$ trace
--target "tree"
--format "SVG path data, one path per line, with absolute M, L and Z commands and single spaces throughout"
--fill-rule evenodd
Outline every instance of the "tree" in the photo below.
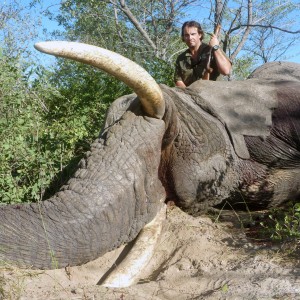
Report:
M 9 0 L 0 4 L 0 49 L 2 49 L 2 54 L 7 57 L 24 58 L 21 63 L 28 65 L 30 64 L 29 60 L 32 56 L 32 47 L 31 42 L 38 34 L 37 30 L 37 26 L 39 23 L 39 19 L 34 19 L 31 17 L 31 13 L 28 8 L 23 5 L 18 1 L 14 0 Z
M 0 62 L 0 137 L 1 141 L 0 150 L 0 203 L 20 202 L 40 199 L 45 185 L 49 184 L 51 178 L 60 169 L 60 148 L 53 146 L 47 137 L 49 132 L 43 117 L 49 112 L 44 100 L 48 97 L 52 99 L 53 89 L 47 85 L 38 85 L 34 88 L 31 87 L 27 76 L 24 76 L 23 69 L 18 59 L 2 56 Z
M 75 39 L 105 47 L 134 59 L 139 63 L 148 58 L 157 58 L 168 63 L 172 63 L 181 42 L 179 38 L 180 30 L 177 25 L 181 17 L 184 17 L 184 9 L 193 3 L 198 2 L 195 0 L 188 0 L 182 1 L 174 0 L 152 1 L 154 0 L 134 1 L 116 1 L 110 0 L 100 1 L 94 1 L 68 0 L 63 3 L 61 7 L 61 14 L 56 17 L 59 23 L 63 25 L 66 29 L 68 38 Z
M 43 172 L 45 163 L 47 160 L 46 155 L 40 155 L 39 132 L 43 127 L 41 121 L 41 117 L 45 108 L 44 104 L 38 93 L 31 92 L 27 77 L 24 71 L 29 64 L 28 58 L 31 53 L 28 48 L 29 42 L 36 35 L 36 31 L 32 27 L 32 21 L 29 15 L 24 8 L 18 1 L 11 0 L 0 4 L 0 136 L 1 140 L 0 151 L 0 202 L 20 202 L 34 194 L 34 198 L 38 199 L 45 177 Z M 51 173 L 51 168 L 47 171 Z M 46 94 L 45 89 L 43 94 Z
M 207 2 L 202 0 L 145 0 L 141 1 L 131 0 L 112 0 L 96 1 L 68 0 L 61 5 L 61 12 L 56 19 L 67 29 L 67 38 L 78 39 L 84 42 L 95 44 L 120 53 L 134 60 L 145 67 L 145 61 L 151 61 L 158 58 L 158 63 L 162 61 L 166 62 L 168 68 L 172 68 L 176 55 L 186 47 L 181 41 L 180 34 L 181 25 L 188 15 L 193 19 L 200 20 L 206 32 L 212 32 L 221 13 L 224 1 L 220 0 L 211 1 L 209 7 Z M 226 6 L 223 17 L 221 38 L 223 49 L 234 62 L 238 60 L 251 62 L 252 67 L 263 62 L 288 58 L 290 48 L 298 45 L 300 32 L 297 17 L 300 6 L 292 1 L 270 0 L 255 1 L 249 0 L 230 0 Z
M 261 4 L 256 14 L 257 15 L 256 19 L 261 21 L 259 26 L 255 26 L 255 19 L 252 23 L 253 29 L 253 33 L 249 38 L 249 43 L 244 48 L 245 51 L 253 51 L 253 46 L 255 45 L 259 46 L 254 51 L 255 55 L 263 62 L 281 59 L 286 57 L 290 48 L 297 45 L 300 33 L 299 26 L 292 18 L 296 16 L 296 5 L 289 2 L 278 3 L 274 1 L 266 1 Z
M 300 5 L 290 1 L 265 0 L 252 2 L 252 0 L 247 0 L 246 5 L 241 1 L 231 1 L 226 11 L 226 15 L 223 25 L 223 50 L 227 52 L 232 61 L 240 59 L 251 58 L 252 62 L 252 67 L 265 62 L 288 58 L 290 48 L 299 45 L 300 27 L 296 16 L 299 11 Z M 220 11 L 220 7 L 218 11 L 216 8 L 216 20 Z M 216 0 L 216 3 L 220 1 Z
M 66 165 L 73 161 L 78 161 L 82 156 L 81 148 L 86 145 L 85 140 L 93 126 L 92 121 L 97 122 L 97 132 L 99 132 L 99 124 L 103 118 L 104 110 L 97 107 L 97 114 L 95 107 L 86 102 L 84 96 L 82 102 L 91 109 L 93 118 L 88 119 L 80 110 L 80 105 L 74 101 L 76 105 L 71 106 L 69 94 L 60 93 L 53 79 L 56 75 L 34 64 L 31 51 L 32 47 L 32 40 L 39 34 L 33 25 L 39 20 L 31 18 L 30 12 L 24 7 L 12 0 L 0 5 L 0 126 L 0 136 L 1 140 L 0 151 L 0 203 L 36 201 L 42 198 L 45 192 L 45 188 Z M 76 91 L 75 86 L 69 81 L 70 90 Z M 94 75 L 88 78 L 98 79 Z M 35 72 L 35 77 L 29 76 Z M 94 90 L 88 92 L 93 95 Z

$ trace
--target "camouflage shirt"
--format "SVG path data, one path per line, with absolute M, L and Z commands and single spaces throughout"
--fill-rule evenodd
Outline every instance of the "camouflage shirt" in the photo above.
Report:
M 210 51 L 210 47 L 208 44 L 202 43 L 200 47 L 198 56 L 197 61 L 192 60 L 191 53 L 189 49 L 179 55 L 176 61 L 174 79 L 175 82 L 179 81 L 183 81 L 185 84 L 187 86 L 197 80 L 201 79 L 205 71 L 205 68 L 207 64 L 208 58 Z M 210 65 L 213 71 L 210 75 L 210 80 L 216 80 L 220 74 L 218 71 L 214 57 L 213 53 L 212 51 L 211 61 Z

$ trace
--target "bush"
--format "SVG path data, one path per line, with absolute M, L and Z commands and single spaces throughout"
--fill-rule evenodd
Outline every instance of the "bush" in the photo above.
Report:
M 264 222 L 261 222 L 261 224 L 269 235 L 273 240 L 283 241 L 292 239 L 296 240 L 300 240 L 300 203 L 292 204 L 291 202 L 285 209 L 275 210 L 268 215 L 268 220 Z
M 130 91 L 124 84 L 102 72 L 78 63 L 62 61 L 55 71 L 49 72 L 40 67 L 36 69 L 38 75 L 34 81 L 30 81 L 23 73 L 15 60 L 6 61 L 2 59 L 0 63 L 0 135 L 2 142 L 0 149 L 1 164 L 0 169 L 0 202 L 5 203 L 32 202 L 43 198 L 45 191 L 47 196 L 52 194 L 69 178 L 83 154 L 89 149 L 89 145 L 99 134 L 106 110 L 112 100 Z M 51 188 L 46 190 L 50 184 Z
M 2 142 L 0 145 L 0 157 L 1 161 L 0 170 L 0 201 L 4 203 L 21 202 L 30 199 L 35 200 L 39 199 L 43 185 L 49 182 L 49 174 L 54 170 L 45 171 L 46 167 L 48 168 L 50 153 L 41 151 L 40 138 L 44 130 L 44 125 L 42 119 L 44 111 L 41 101 L 37 94 L 31 93 L 27 83 L 27 79 L 23 75 L 16 61 L 12 60 L 8 61 L 3 58 L 0 62 L 0 137 Z

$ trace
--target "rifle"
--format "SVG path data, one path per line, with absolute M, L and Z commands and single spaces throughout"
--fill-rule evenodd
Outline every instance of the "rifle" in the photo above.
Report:
M 209 53 L 208 59 L 204 74 L 203 73 L 202 80 L 210 80 L 210 75 L 213 71 L 214 70 L 210 67 L 212 54 L 212 49 L 213 49 L 211 46 Z M 219 23 L 216 27 L 214 34 L 218 37 L 221 27 L 221 26 Z
M 212 52 L 212 48 L 210 48 L 209 54 L 205 71 L 202 77 L 202 80 L 208 80 L 210 79 L 210 75 L 213 71 L 213 70 L 210 65 L 211 63 Z M 224 2 L 222 6 L 222 9 L 218 18 L 218 21 L 215 23 L 217 24 L 215 29 L 214 34 L 218 37 L 219 34 L 221 29 L 221 22 L 225 8 L 227 4 L 228 0 L 224 0 Z

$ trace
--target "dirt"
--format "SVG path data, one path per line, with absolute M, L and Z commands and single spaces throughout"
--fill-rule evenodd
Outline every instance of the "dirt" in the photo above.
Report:
M 170 207 L 167 212 L 167 219 L 164 224 L 164 230 L 156 247 L 154 256 L 144 270 L 138 283 L 128 288 L 109 288 L 99 285 L 100 280 L 112 266 L 124 248 L 124 246 L 82 266 L 48 271 L 21 270 L 8 265 L 1 268 L 0 285 L 0 299 L 20 299 L 24 300 L 49 299 L 134 299 L 206 299 L 210 300 L 223 299 L 233 300 L 250 299 L 268 300 L 273 299 L 300 299 L 300 267 L 299 260 L 286 258 L 269 244 L 259 243 L 254 243 L 247 238 L 244 230 L 238 229 L 231 221 L 216 223 L 207 217 L 191 217 L 175 207 Z

